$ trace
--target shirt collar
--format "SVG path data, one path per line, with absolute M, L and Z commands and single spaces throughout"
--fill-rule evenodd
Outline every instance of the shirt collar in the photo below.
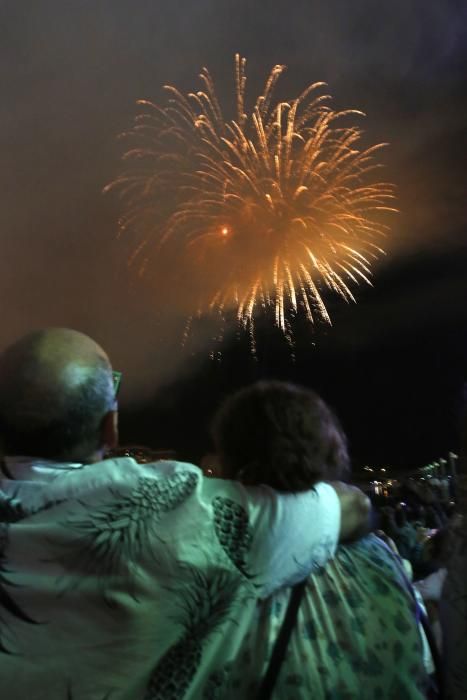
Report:
M 8 476 L 15 480 L 46 480 L 55 476 L 60 472 L 68 470 L 82 468 L 84 464 L 76 462 L 59 462 L 40 457 L 26 456 L 18 456 L 6 456 L 2 459 L 6 467 L 5 471 Z

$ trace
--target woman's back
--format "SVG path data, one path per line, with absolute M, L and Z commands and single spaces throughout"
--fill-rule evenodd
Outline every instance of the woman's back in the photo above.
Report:
M 379 539 L 370 535 L 361 541 L 339 547 L 334 560 L 309 578 L 296 623 L 273 696 L 277 700 L 346 700 L 382 698 L 417 700 L 425 697 L 426 676 L 422 659 L 422 644 L 416 618 L 415 603 L 396 559 Z M 229 690 L 221 697 L 254 698 L 259 679 L 265 672 L 290 597 L 290 588 L 280 591 L 258 606 L 257 614 L 235 666 L 230 673 Z
M 420 700 L 425 697 L 426 675 L 423 664 L 423 648 L 417 620 L 414 594 L 397 558 L 377 536 L 371 535 L 359 541 L 339 547 L 334 559 L 308 578 L 298 617 L 273 694 L 274 700 Z M 341 479 L 350 469 L 346 438 L 337 419 L 327 405 L 313 392 L 305 388 L 274 381 L 266 381 L 244 388 L 226 400 L 214 419 L 213 436 L 223 475 L 252 485 L 265 484 L 279 491 L 292 494 L 308 489 L 321 480 Z M 291 592 L 289 588 L 277 591 L 269 599 L 258 602 L 255 610 L 244 609 L 241 622 L 245 631 L 238 654 L 214 674 L 203 696 L 204 700 L 254 700 L 261 678 L 265 675 L 275 642 L 284 619 Z M 299 525 L 295 536 L 299 540 L 304 534 Z

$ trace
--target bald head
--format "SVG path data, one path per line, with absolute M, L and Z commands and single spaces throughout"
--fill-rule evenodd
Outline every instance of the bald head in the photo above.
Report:
M 0 357 L 0 430 L 4 451 L 10 454 L 26 454 L 55 459 L 90 461 L 92 455 L 102 447 L 102 423 L 108 413 L 113 410 L 114 396 L 111 368 L 107 355 L 91 338 L 70 329 L 53 328 L 29 334 L 5 350 Z

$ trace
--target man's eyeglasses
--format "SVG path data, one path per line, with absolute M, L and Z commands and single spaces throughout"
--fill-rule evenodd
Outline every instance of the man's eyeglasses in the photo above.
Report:
M 115 396 L 117 398 L 120 387 L 122 377 L 122 373 L 118 371 L 112 371 L 114 387 Z

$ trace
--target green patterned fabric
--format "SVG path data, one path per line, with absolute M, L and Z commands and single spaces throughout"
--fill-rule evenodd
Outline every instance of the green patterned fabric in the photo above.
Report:
M 275 700 L 379 700 L 383 698 L 394 700 L 420 700 L 425 697 L 426 675 L 423 664 L 422 643 L 416 620 L 415 605 L 398 561 L 378 538 L 370 536 L 358 542 L 339 547 L 335 557 L 325 568 L 309 577 L 297 620 L 274 694 Z M 206 686 L 205 698 L 254 699 L 257 686 L 257 669 L 265 670 L 289 601 L 290 589 L 283 589 L 258 606 L 256 615 L 234 668 L 230 671 L 227 688 L 219 695 L 209 691 L 210 686 Z

